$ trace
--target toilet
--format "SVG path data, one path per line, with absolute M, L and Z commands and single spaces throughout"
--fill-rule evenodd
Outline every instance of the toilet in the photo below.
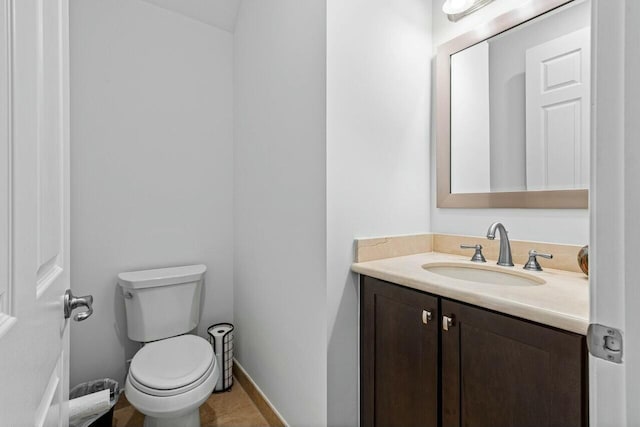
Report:
M 199 408 L 210 396 L 220 375 L 212 347 L 204 338 L 189 334 L 198 325 L 202 280 L 206 269 L 204 265 L 187 266 L 122 273 L 118 275 L 118 282 L 122 289 L 125 300 L 128 336 L 131 340 L 144 343 L 143 347 L 135 354 L 131 362 L 124 389 L 127 400 L 140 412 L 145 415 L 144 427 L 166 427 L 170 426 L 195 427 L 200 426 Z

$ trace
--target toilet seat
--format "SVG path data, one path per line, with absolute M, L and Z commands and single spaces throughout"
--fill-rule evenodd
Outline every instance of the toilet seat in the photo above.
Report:
M 177 425 L 199 426 L 199 423 L 183 423 L 182 416 L 191 419 L 193 413 L 197 414 L 200 406 L 211 396 L 220 375 L 218 364 L 214 362 L 213 369 L 210 375 L 206 376 L 204 382 L 190 390 L 176 395 L 163 397 L 151 395 L 140 390 L 133 385 L 131 381 L 132 375 L 127 375 L 124 391 L 128 401 L 140 412 L 145 415 L 145 424 L 150 416 L 154 421 L 150 425 L 162 425 L 168 427 L 174 427 Z M 160 420 L 166 420 L 166 422 L 160 422 Z M 181 421 L 177 421 L 179 417 Z
M 207 380 L 216 366 L 216 359 L 211 345 L 203 338 L 193 335 L 183 335 L 146 344 L 132 359 L 129 374 L 129 378 L 131 385 L 140 391 L 151 396 L 167 397 L 185 393 L 197 387 Z
M 169 389 L 157 389 L 149 387 L 140 382 L 132 375 L 128 376 L 132 386 L 144 393 L 154 396 L 167 397 L 185 393 L 197 387 L 207 380 L 211 373 L 216 368 L 216 360 L 214 357 L 209 367 L 203 376 L 191 383 L 180 387 Z

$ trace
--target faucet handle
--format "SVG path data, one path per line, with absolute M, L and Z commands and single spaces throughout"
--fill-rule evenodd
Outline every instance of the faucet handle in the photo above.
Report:
M 475 249 L 475 252 L 471 259 L 471 261 L 476 262 L 486 262 L 486 260 L 482 253 L 483 246 L 479 244 L 473 245 L 468 245 L 462 244 L 461 243 L 460 248 L 465 249 Z
M 538 271 L 544 271 L 537 260 L 537 256 L 542 257 L 548 259 L 553 259 L 553 254 L 538 253 L 535 249 L 529 250 L 529 258 L 527 262 L 523 268 L 527 270 Z

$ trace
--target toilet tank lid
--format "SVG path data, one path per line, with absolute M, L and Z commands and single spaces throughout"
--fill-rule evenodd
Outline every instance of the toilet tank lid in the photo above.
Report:
M 124 288 L 133 289 L 137 289 L 193 282 L 201 280 L 206 270 L 206 265 L 194 265 L 166 268 L 120 273 L 118 276 L 118 283 Z

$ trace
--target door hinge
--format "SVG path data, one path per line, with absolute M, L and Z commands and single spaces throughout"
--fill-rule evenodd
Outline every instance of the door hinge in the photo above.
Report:
M 590 324 L 587 333 L 587 343 L 590 354 L 595 357 L 616 363 L 622 363 L 623 347 L 623 338 L 620 330 L 610 327 L 598 324 Z

